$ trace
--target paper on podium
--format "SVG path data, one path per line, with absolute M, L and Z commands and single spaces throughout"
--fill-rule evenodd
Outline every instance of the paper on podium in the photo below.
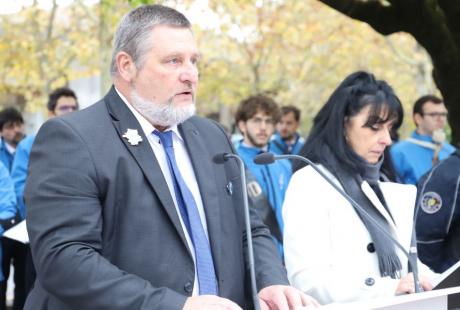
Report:
M 460 287 L 452 287 L 454 288 L 440 289 L 441 290 L 423 292 L 418 294 L 411 294 L 396 296 L 385 298 L 379 298 L 360 301 L 347 303 L 336 303 L 325 305 L 319 309 L 332 310 L 441 310 L 448 309 L 448 295 L 460 294 Z M 310 310 L 310 307 L 304 307 L 305 310 Z
M 433 280 L 432 283 L 434 289 L 440 289 L 452 287 L 460 286 L 460 261 L 459 261 L 453 265 L 445 271 L 438 277 Z
M 18 224 L 12 227 L 8 230 L 4 232 L 3 236 L 20 242 L 25 244 L 29 244 L 29 239 L 26 227 L 26 220 L 23 220 Z

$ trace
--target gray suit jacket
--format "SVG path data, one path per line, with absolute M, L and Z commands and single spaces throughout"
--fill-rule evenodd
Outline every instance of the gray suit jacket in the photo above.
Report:
M 27 300 L 25 309 L 181 309 L 187 297 L 191 295 L 194 278 L 194 264 L 171 196 L 155 156 L 137 121 L 113 88 L 104 99 L 85 110 L 49 120 L 40 129 L 32 150 L 25 196 L 27 208 L 27 221 L 34 261 L 37 271 L 37 281 Z M 246 257 L 242 192 L 237 164 L 232 160 L 222 164 L 213 163 L 213 157 L 218 153 L 234 151 L 222 128 L 216 123 L 197 117 L 193 117 L 179 126 L 194 168 L 203 201 L 219 287 L 219 295 L 232 300 L 245 308 L 249 286 Z M 256 273 L 258 289 L 274 284 L 287 284 L 286 275 L 267 229 L 253 212 L 252 217 Z M 128 128 L 137 130 L 144 140 L 138 146 L 130 145 L 122 135 Z

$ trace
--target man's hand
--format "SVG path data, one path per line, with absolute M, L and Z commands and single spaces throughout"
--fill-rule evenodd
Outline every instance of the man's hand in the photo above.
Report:
M 196 296 L 187 298 L 186 302 L 182 310 L 242 310 L 238 305 L 231 301 L 227 299 L 212 295 L 202 295 L 200 296 Z
M 311 306 L 315 308 L 319 307 L 319 303 L 313 298 L 290 286 L 274 285 L 263 288 L 258 294 L 261 308 L 263 310 L 284 310 L 295 309 L 298 307 Z

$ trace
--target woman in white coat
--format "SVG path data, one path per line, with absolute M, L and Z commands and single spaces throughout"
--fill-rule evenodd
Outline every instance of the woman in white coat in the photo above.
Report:
M 333 302 L 345 302 L 410 293 L 414 292 L 413 276 L 408 271 L 408 261 L 406 256 L 362 214 L 358 211 L 313 169 L 309 165 L 297 171 L 293 176 L 288 187 L 283 208 L 284 227 L 284 246 L 286 265 L 291 284 L 325 304 Z M 394 124 L 400 124 L 403 113 L 401 103 L 387 82 L 376 80 L 373 75 L 365 72 L 356 72 L 347 77 L 337 88 L 315 118 L 313 128 L 300 154 L 319 164 L 322 170 L 373 217 L 379 224 L 409 251 L 416 192 L 415 186 L 379 181 L 384 149 L 391 144 L 390 130 Z M 419 262 L 420 281 L 424 290 L 431 290 L 429 279 L 436 275 Z

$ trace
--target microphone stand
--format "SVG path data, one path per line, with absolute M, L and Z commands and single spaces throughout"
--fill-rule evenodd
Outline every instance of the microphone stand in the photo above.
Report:
M 368 219 L 405 254 L 408 260 L 414 279 L 415 293 L 419 293 L 423 291 L 418 277 L 417 260 L 417 252 L 416 248 L 413 244 L 414 240 L 411 240 L 410 254 L 406 251 L 402 245 L 385 229 L 364 209 L 357 203 L 341 188 L 336 184 L 330 180 L 328 176 L 311 161 L 303 156 L 297 155 L 276 155 L 267 152 L 257 155 L 254 160 L 254 163 L 259 164 L 269 164 L 279 159 L 294 159 L 302 161 L 308 164 L 317 172 L 338 192 L 356 209 Z M 412 234 L 412 239 L 414 239 L 414 234 Z
M 229 153 L 225 153 L 221 155 L 224 162 L 228 160 L 228 159 L 233 158 L 237 160 L 240 172 L 240 176 L 242 185 L 245 226 L 248 250 L 248 257 L 250 273 L 251 286 L 251 290 L 254 307 L 255 310 L 260 310 L 260 306 L 259 301 L 255 275 L 254 258 L 253 246 L 252 239 L 252 235 L 248 202 L 247 189 L 245 172 L 244 168 L 244 164 L 241 158 L 235 154 Z M 220 160 L 216 157 L 217 161 Z

